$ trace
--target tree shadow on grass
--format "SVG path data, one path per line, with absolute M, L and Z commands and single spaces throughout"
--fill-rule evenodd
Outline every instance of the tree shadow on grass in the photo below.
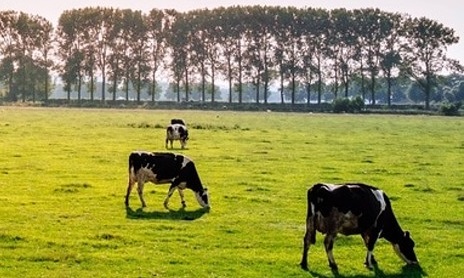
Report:
M 126 207 L 126 218 L 130 219 L 147 220 L 157 219 L 168 220 L 185 220 L 190 221 L 195 220 L 201 218 L 204 214 L 209 212 L 209 210 L 202 208 L 192 211 L 187 211 L 183 208 L 178 210 L 160 211 L 153 211 L 147 212 L 140 208 L 135 211 L 129 207 Z
M 376 266 L 375 266 L 373 271 L 375 275 L 374 277 L 397 278 L 419 278 L 428 276 L 426 272 L 418 265 L 404 265 L 400 273 L 387 274 Z M 372 277 L 372 275 L 367 275 L 363 274 L 357 275 L 348 275 L 340 274 L 337 270 L 332 270 L 333 276 L 327 276 L 310 270 L 308 271 L 311 275 L 311 277 L 324 278 L 328 278 L 332 277 L 339 278 L 365 278 Z

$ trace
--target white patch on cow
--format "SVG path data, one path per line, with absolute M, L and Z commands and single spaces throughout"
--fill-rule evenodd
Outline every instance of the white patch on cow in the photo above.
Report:
M 311 209 L 311 215 L 315 215 L 315 206 L 311 201 L 310 205 Z
M 187 185 L 187 183 L 185 182 L 180 182 L 178 186 L 177 187 L 182 190 L 186 189 Z
M 150 169 L 146 167 L 142 167 L 139 171 L 139 174 L 144 176 L 147 179 L 145 180 L 156 181 L 156 177 L 157 175 Z
M 386 203 L 384 197 L 383 191 L 381 190 L 372 190 L 373 193 L 377 200 L 380 202 L 381 206 L 381 211 L 384 211 L 386 207 Z
M 373 189 L 371 190 L 373 194 L 377 200 L 380 204 L 380 210 L 378 215 L 377 216 L 376 220 L 374 224 L 374 226 L 377 226 L 377 223 L 378 219 L 383 212 L 385 211 L 386 207 L 386 203 L 384 197 L 383 191 L 381 190 L 373 190 Z
M 404 261 L 408 264 L 412 264 L 413 262 L 407 259 L 405 255 L 402 253 L 398 244 L 392 244 L 393 248 L 398 256 Z
M 182 164 L 182 168 L 184 168 L 188 163 L 192 161 L 192 160 L 185 156 L 184 157 Z
M 324 184 L 324 186 L 328 191 L 332 191 L 337 188 L 341 186 L 340 185 L 330 184 Z
M 172 181 L 172 179 L 159 180 L 157 177 L 157 173 L 156 175 L 150 168 L 145 167 L 141 167 L 137 173 L 136 178 L 137 181 L 140 182 L 145 182 L 149 181 L 155 184 L 162 184 L 171 183 Z

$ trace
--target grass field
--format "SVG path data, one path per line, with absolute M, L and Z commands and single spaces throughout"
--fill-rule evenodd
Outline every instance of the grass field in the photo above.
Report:
M 301 257 L 306 207 L 306 189 L 315 182 L 361 181 L 380 187 L 390 196 L 394 210 L 403 229 L 410 231 L 416 243 L 416 251 L 423 270 L 406 268 L 385 240 L 378 241 L 375 251 L 380 269 L 371 272 L 363 266 L 365 252 L 361 237 L 339 237 L 335 243 L 334 254 L 340 269 L 338 277 L 463 277 L 464 267 L 464 119 L 447 117 L 305 114 L 147 110 L 100 110 L 0 107 L 0 277 L 334 277 L 328 265 L 320 234 L 310 252 L 310 272 L 302 271 L 298 265 Z M 178 195 L 173 195 L 170 203 L 172 211 L 165 210 L 162 205 L 169 185 L 146 185 L 144 194 L 148 207 L 142 210 L 135 192 L 131 195 L 131 209 L 124 208 L 124 197 L 127 185 L 127 156 L 133 150 L 164 150 L 165 127 L 171 117 L 185 118 L 190 128 L 190 140 L 186 150 L 175 149 L 194 159 L 201 178 L 210 190 L 212 208 L 209 213 L 202 211 L 191 192 L 186 192 L 187 208 L 182 212 Z

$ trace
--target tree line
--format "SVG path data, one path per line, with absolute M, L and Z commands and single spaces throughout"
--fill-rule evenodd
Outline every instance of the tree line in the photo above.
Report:
M 175 94 L 178 101 L 189 101 L 193 92 L 199 92 L 201 101 L 216 101 L 220 82 L 227 85 L 227 102 L 243 103 L 245 94 L 252 92 L 255 103 L 267 103 L 271 87 L 278 91 L 281 104 L 288 100 L 292 104 L 300 101 L 321 103 L 327 90 L 335 98 L 358 96 L 376 105 L 379 89 L 385 88 L 384 100 L 389 106 L 395 98 L 395 88 L 404 83 L 413 84 L 419 91 L 427 109 L 439 89 L 439 84 L 458 87 L 448 99 L 464 99 L 464 79 L 460 74 L 463 66 L 446 55 L 447 48 L 459 41 L 454 30 L 426 17 L 417 18 L 404 14 L 386 12 L 373 8 L 355 10 L 259 6 L 237 6 L 228 8 L 202 9 L 182 13 L 175 10 L 152 9 L 149 13 L 127 9 L 92 7 L 63 11 L 56 27 L 43 17 L 12 11 L 0 11 L 0 80 L 8 100 L 47 99 L 52 88 L 54 72 L 59 75 L 69 100 L 74 93 L 79 100 L 84 89 L 90 92 L 90 100 L 94 99 L 98 81 L 103 102 L 108 92 L 114 101 L 117 91 L 124 91 L 128 101 L 130 91 L 135 91 L 139 102 L 143 91 L 149 94 L 153 102 L 161 92 L 160 79 L 169 79 L 169 90 Z M 444 71 L 454 73 L 445 78 L 441 75 Z

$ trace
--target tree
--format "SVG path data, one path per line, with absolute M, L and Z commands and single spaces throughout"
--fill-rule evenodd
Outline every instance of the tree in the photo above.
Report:
M 395 78 L 398 78 L 399 72 L 399 68 L 401 64 L 401 57 L 404 46 L 400 42 L 403 35 L 403 28 L 401 28 L 404 24 L 402 16 L 398 14 L 394 14 L 384 13 L 386 19 L 384 23 L 387 29 L 385 38 L 384 43 L 382 46 L 383 51 L 381 53 L 380 67 L 383 72 L 387 82 L 387 103 L 389 107 L 391 106 L 392 96 L 392 89 L 393 83 Z
M 284 95 L 285 87 L 289 87 L 291 92 L 290 97 L 292 105 L 296 102 L 296 96 L 300 79 L 305 79 L 303 65 L 307 69 L 312 66 L 308 63 L 308 57 L 310 62 L 311 58 L 305 54 L 309 53 L 305 51 L 303 38 L 304 28 L 301 13 L 295 8 L 289 8 L 285 10 L 281 9 L 274 12 L 278 15 L 275 25 L 273 35 L 276 42 L 274 53 L 274 57 L 277 68 L 278 75 L 280 79 L 280 93 L 281 103 L 284 103 Z M 288 82 L 289 85 L 285 86 Z
M 425 109 L 430 110 L 430 105 L 431 97 L 433 90 L 437 85 L 437 74 L 445 69 L 454 70 L 458 70 L 458 65 L 446 56 L 446 51 L 447 47 L 453 44 L 458 43 L 459 39 L 454 33 L 453 29 L 445 27 L 441 24 L 433 20 L 423 17 L 419 18 L 410 18 L 406 23 L 406 31 L 408 42 L 407 50 L 403 58 L 405 62 L 404 69 L 407 74 L 416 81 L 418 85 L 422 90 L 425 97 Z
M 124 37 L 125 30 L 124 27 L 124 14 L 122 10 L 116 9 L 113 15 L 113 22 L 114 26 L 110 29 L 110 38 L 108 45 L 110 50 L 108 54 L 107 62 L 108 66 L 108 78 L 110 85 L 108 89 L 112 96 L 112 100 L 115 101 L 118 88 L 121 82 L 122 82 L 124 69 L 123 68 L 124 52 L 127 47 L 127 42 Z M 128 100 L 128 93 L 126 96 L 126 100 Z
M 85 56 L 83 46 L 84 42 L 83 33 L 82 15 L 81 10 L 64 11 L 60 16 L 56 34 L 58 45 L 58 57 L 60 62 L 58 65 L 58 70 L 62 79 L 64 82 L 64 87 L 68 95 L 68 101 L 70 96 L 73 86 L 77 86 L 78 100 L 80 102 L 82 93 L 81 91 L 84 73 L 84 64 Z
M 15 51 L 18 39 L 18 34 L 16 26 L 17 17 L 18 17 L 17 13 L 13 11 L 0 11 L 0 53 L 2 58 L 0 65 L 0 76 L 3 81 L 6 81 L 8 90 L 7 93 L 7 97 L 12 100 L 16 100 L 16 94 L 13 90 L 14 83 L 15 65 Z
M 273 45 L 271 43 L 272 39 L 270 30 L 275 26 L 273 19 L 273 17 L 268 16 L 266 8 L 258 6 L 252 6 L 247 9 L 245 24 L 247 31 L 245 36 L 246 40 L 246 49 L 245 53 L 246 65 L 247 81 L 255 86 L 256 102 L 259 103 L 260 99 L 260 86 L 263 85 L 263 97 L 265 104 L 267 101 L 268 94 L 271 78 L 270 69 L 272 66 Z
M 358 11 L 357 17 L 361 22 L 358 21 L 360 25 L 359 30 L 360 47 L 363 49 L 361 53 L 362 60 L 361 73 L 363 80 L 362 85 L 364 89 L 364 77 L 363 73 L 365 69 L 368 72 L 370 81 L 371 102 L 374 106 L 376 103 L 376 97 L 375 93 L 377 88 L 377 81 L 380 72 L 382 52 L 383 51 L 382 47 L 391 30 L 391 23 L 388 16 L 378 9 L 363 9 Z M 364 63 L 365 61 L 366 68 L 364 68 Z
M 317 103 L 321 105 L 324 86 L 324 65 L 327 59 L 325 55 L 327 52 L 328 42 L 328 35 L 326 30 L 331 27 L 330 26 L 329 12 L 323 9 L 316 9 L 308 8 L 302 12 L 302 33 L 304 41 L 304 45 L 303 49 L 304 53 L 304 60 L 306 71 L 310 70 L 317 77 Z
M 149 59 L 146 57 L 150 56 L 148 51 L 147 44 L 148 39 L 147 36 L 147 31 L 148 27 L 146 23 L 147 23 L 144 17 L 140 11 L 134 11 L 130 23 L 129 21 L 131 33 L 129 44 L 131 51 L 131 57 L 133 61 L 133 66 L 130 71 L 131 82 L 136 90 L 137 96 L 137 102 L 141 102 L 141 91 L 143 87 L 147 85 L 150 73 Z
M 150 88 L 149 93 L 152 97 L 152 102 L 153 102 L 160 97 L 156 95 L 160 90 L 157 81 L 157 73 L 161 66 L 162 66 L 166 50 L 166 42 L 165 38 L 168 27 L 169 21 L 166 17 L 166 13 L 160 10 L 152 9 L 149 14 L 146 18 L 147 23 L 148 49 L 150 59 L 149 63 L 152 74 L 151 79 L 151 84 Z
M 43 84 L 43 91 L 44 99 L 47 100 L 50 92 L 50 71 L 54 66 L 53 54 L 54 48 L 53 42 L 55 38 L 53 37 L 54 30 L 52 24 L 47 19 L 40 17 L 36 17 L 39 27 L 36 31 L 37 53 L 37 62 L 39 70 L 39 76 L 41 76 L 41 80 L 39 83 Z
M 334 43 L 338 44 L 338 62 L 337 62 L 340 78 L 344 86 L 344 97 L 348 98 L 349 87 L 353 74 L 353 72 L 356 68 L 356 49 L 358 48 L 357 41 L 358 36 L 356 22 L 353 12 L 342 9 L 332 11 L 332 23 L 338 38 Z

